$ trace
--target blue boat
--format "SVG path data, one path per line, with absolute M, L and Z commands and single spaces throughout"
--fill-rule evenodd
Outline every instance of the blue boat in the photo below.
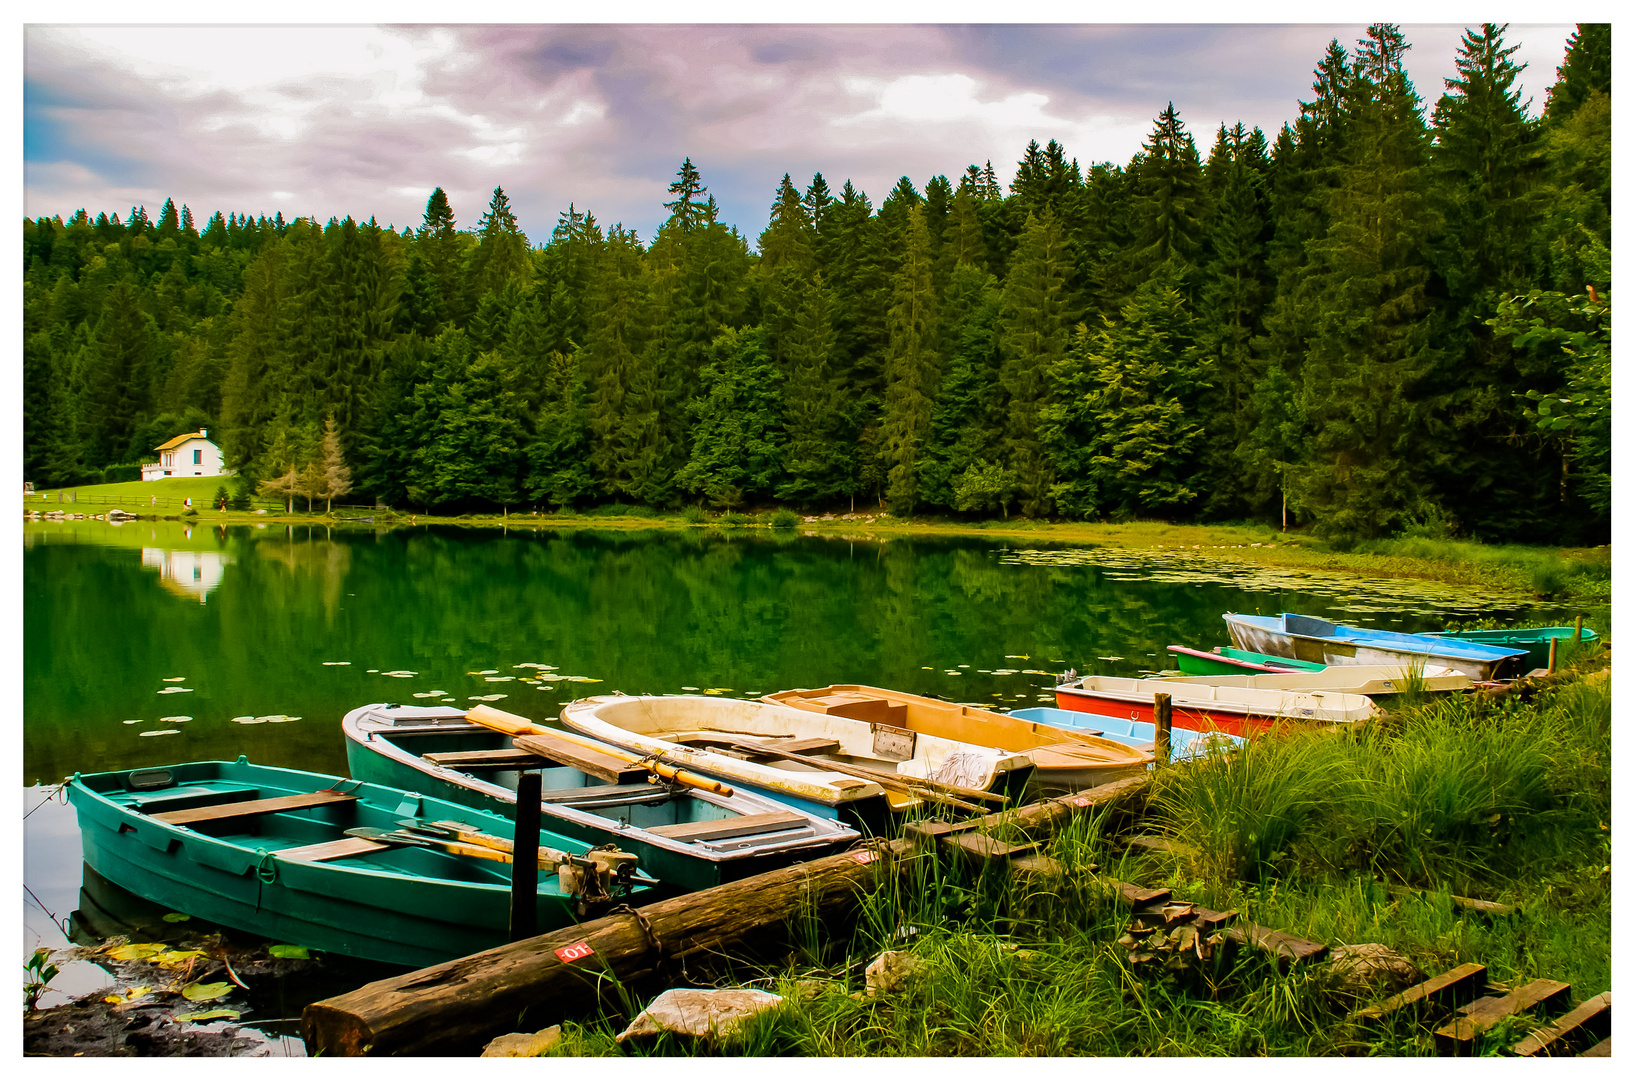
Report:
M 1320 618 L 1290 613 L 1266 616 L 1227 613 L 1223 616 L 1236 648 L 1327 665 L 1431 665 L 1455 668 L 1478 682 L 1523 675 L 1527 650 L 1339 624 Z
M 1148 751 L 1153 749 L 1157 729 L 1153 723 L 1051 707 L 1032 707 L 1011 711 L 1008 715 L 1032 722 L 1096 735 Z M 1242 737 L 1221 732 L 1205 732 L 1173 727 L 1171 731 L 1171 756 L 1174 760 L 1201 755 L 1213 748 L 1229 748 L 1241 745 L 1245 741 Z

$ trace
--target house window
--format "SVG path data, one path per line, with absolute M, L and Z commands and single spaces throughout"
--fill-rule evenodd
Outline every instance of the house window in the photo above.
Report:
M 193 449 L 193 464 L 197 465 L 202 463 L 202 449 Z
M 167 452 L 163 454 L 163 465 L 167 467 L 167 468 L 173 466 L 174 460 L 174 456 L 173 452 Z

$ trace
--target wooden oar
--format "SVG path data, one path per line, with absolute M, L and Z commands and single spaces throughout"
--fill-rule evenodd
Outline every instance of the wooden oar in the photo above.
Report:
M 456 821 L 425 822 L 419 819 L 400 819 L 397 824 L 417 834 L 426 834 L 428 838 L 485 847 L 503 853 L 509 858 L 515 853 L 512 840 L 479 831 L 464 823 Z M 587 861 L 615 873 L 621 865 L 638 863 L 637 855 L 616 850 L 594 849 L 581 856 L 541 846 L 538 853 L 541 869 L 553 869 L 578 857 L 581 864 Z
M 484 846 L 434 839 L 401 831 L 393 832 L 367 826 L 345 830 L 345 835 L 370 840 L 381 843 L 405 846 L 419 846 L 452 854 L 505 863 L 512 862 L 510 854 Z
M 525 718 L 481 704 L 466 711 L 467 720 L 514 737 L 519 735 L 542 734 L 566 741 L 646 769 L 663 779 L 684 786 L 711 792 L 724 797 L 730 797 L 735 793 L 731 787 L 721 782 L 664 762 L 654 757 L 640 755 L 622 748 L 598 742 L 577 733 L 554 729 L 533 723 Z

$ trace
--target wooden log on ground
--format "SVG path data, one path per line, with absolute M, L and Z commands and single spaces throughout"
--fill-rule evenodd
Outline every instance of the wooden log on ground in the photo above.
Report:
M 1611 1057 L 1611 1039 L 1608 1037 L 1586 1050 L 1578 1056 L 1583 1058 L 1602 1057 Z
M 349 993 L 312 1003 L 303 1012 L 302 1031 L 310 1055 L 436 1055 L 471 1049 L 522 1024 L 532 1029 L 620 1001 L 618 984 L 679 978 L 686 959 L 729 953 L 776 933 L 796 913 L 825 918 L 851 913 L 862 895 L 904 867 L 915 854 L 915 842 L 905 839 L 871 848 L 856 849 L 649 905 L 513 943 L 450 962 L 368 984 Z M 1076 814 L 1115 802 L 1144 786 L 1144 777 L 1121 782 L 1006 813 L 1033 829 L 1053 828 Z
M 1514 914 L 1515 907 L 1500 902 L 1450 895 L 1449 899 L 1454 907 L 1493 917 L 1504 917 Z M 1413 896 L 1423 899 L 1429 896 L 1425 891 L 1405 886 L 1394 886 L 1387 886 L 1388 893 L 1393 896 Z
M 1518 1056 L 1555 1056 L 1575 1054 L 1594 1043 L 1609 1037 L 1611 1025 L 1611 999 L 1610 990 L 1589 999 L 1556 1021 L 1533 1032 L 1515 1044 L 1511 1051 Z
M 1285 932 L 1268 928 L 1250 922 L 1242 921 L 1234 924 L 1226 932 L 1229 938 L 1241 942 L 1245 942 L 1272 954 L 1276 958 L 1279 968 L 1285 971 L 1294 964 L 1318 962 L 1327 956 L 1330 947 L 1325 944 L 1310 941 Z
M 1484 965 L 1467 963 L 1409 988 L 1376 1005 L 1361 1009 L 1350 1015 L 1352 1022 L 1379 1019 L 1402 1010 L 1424 1011 L 1433 1008 L 1452 1008 L 1471 1001 L 1484 992 L 1486 985 L 1486 969 Z

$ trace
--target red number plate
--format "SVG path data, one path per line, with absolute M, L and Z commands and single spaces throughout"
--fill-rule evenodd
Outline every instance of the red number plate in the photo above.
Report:
M 852 853 L 851 857 L 857 862 L 863 864 L 869 863 L 875 859 L 877 853 L 871 850 L 865 850 Z
M 563 963 L 572 962 L 593 955 L 595 951 L 584 940 L 555 950 L 555 954 Z

